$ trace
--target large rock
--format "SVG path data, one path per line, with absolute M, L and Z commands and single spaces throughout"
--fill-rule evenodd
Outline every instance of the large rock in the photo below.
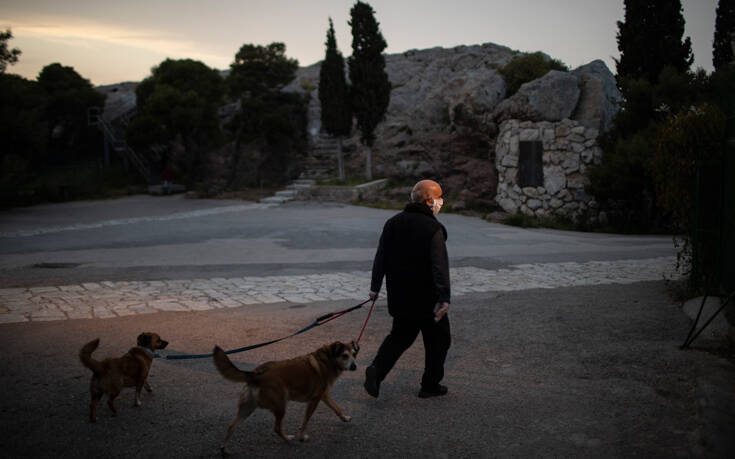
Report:
M 516 119 L 524 121 L 559 121 L 572 115 L 580 97 L 579 77 L 573 73 L 551 70 L 542 77 L 522 85 L 516 94 L 500 103 L 495 110 L 494 117 L 497 123 L 511 119 Z
M 595 128 L 602 132 L 607 131 L 611 126 L 612 119 L 618 111 L 622 96 L 616 85 L 615 77 L 602 60 L 596 60 L 573 70 L 573 74 L 579 77 L 580 82 L 581 94 L 573 115 L 572 119 L 580 121 L 586 126 Z
M 446 128 L 454 118 L 463 122 L 472 119 L 481 118 L 492 110 L 505 96 L 505 84 L 497 69 L 505 65 L 518 53 L 506 47 L 489 43 L 484 45 L 463 46 L 447 49 L 437 47 L 423 50 L 412 50 L 397 54 L 386 55 L 386 71 L 392 86 L 390 101 L 385 120 L 377 129 L 376 151 L 385 146 L 400 143 L 404 133 L 420 137 L 422 132 L 433 132 Z M 321 127 L 318 89 L 320 62 L 307 67 L 300 68 L 294 81 L 286 87 L 286 91 L 307 92 L 311 95 L 309 107 L 309 133 L 318 132 Z
M 135 109 L 137 100 L 135 91 L 139 83 L 135 82 L 127 82 L 101 86 L 94 88 L 98 91 L 106 95 L 105 104 L 103 111 L 103 116 L 107 121 L 111 122 L 128 113 Z

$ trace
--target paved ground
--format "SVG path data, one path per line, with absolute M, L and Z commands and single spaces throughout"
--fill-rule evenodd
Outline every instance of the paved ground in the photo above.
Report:
M 167 311 L 198 311 L 222 308 L 235 308 L 251 304 L 284 302 L 303 304 L 329 300 L 364 300 L 370 285 L 370 271 L 344 273 L 179 280 L 87 282 L 71 285 L 0 289 L 0 323 L 75 319 L 110 318 Z M 574 262 L 512 265 L 508 268 L 493 270 L 471 267 L 451 268 L 453 298 L 458 298 L 468 293 L 506 291 L 617 283 L 626 284 L 648 280 L 673 279 L 679 277 L 673 268 L 675 257 L 661 257 L 650 259 L 578 263 Z
M 363 372 L 390 326 L 384 301 L 380 300 L 363 339 L 358 371 L 337 382 L 332 395 L 354 419 L 347 425 L 320 406 L 310 422 L 311 443 L 286 445 L 273 435 L 271 414 L 258 412 L 240 426 L 229 446 L 236 457 L 726 457 L 735 455 L 733 365 L 700 342 L 691 352 L 678 349 L 691 323 L 668 295 L 663 277 L 672 277 L 673 251 L 669 237 L 633 237 L 515 229 L 456 215 L 440 215 L 449 230 L 454 295 L 451 316 L 453 339 L 445 381 L 451 392 L 442 399 L 421 400 L 416 397 L 423 361 L 421 340 L 407 352 L 381 388 L 381 398 L 372 400 L 362 389 Z M 86 422 L 89 372 L 79 364 L 76 355 L 83 342 L 100 336 L 99 356 L 122 355 L 141 331 L 157 331 L 171 343 L 165 354 L 209 352 L 215 343 L 228 349 L 283 336 L 308 325 L 316 316 L 357 303 L 366 293 L 369 264 L 382 222 L 394 212 L 335 205 L 299 204 L 271 207 L 239 202 L 136 197 L 118 201 L 78 203 L 22 209 L 0 214 L 0 362 L 2 450 L 9 457 L 212 457 L 232 417 L 239 387 L 218 377 L 209 359 L 180 361 L 156 360 L 151 376 L 154 393 L 144 395 L 142 408 L 132 408 L 133 393 L 123 392 L 115 418 L 103 406 L 97 425 Z M 237 364 L 247 369 L 264 360 L 292 357 L 335 339 L 353 340 L 366 317 L 364 308 L 284 342 L 233 356 Z M 293 433 L 301 422 L 303 404 L 291 404 L 285 426 Z
M 297 203 L 277 206 L 230 201 L 192 200 L 177 195 L 168 197 L 137 196 L 113 201 L 81 202 L 17 209 L 0 214 L 0 288 L 76 284 L 87 282 L 235 277 L 369 271 L 382 225 L 395 211 L 331 204 Z M 520 264 L 629 260 L 675 256 L 675 250 L 669 236 L 623 236 L 544 230 L 524 230 L 453 214 L 439 214 L 449 233 L 448 247 L 453 267 L 473 267 L 494 270 Z

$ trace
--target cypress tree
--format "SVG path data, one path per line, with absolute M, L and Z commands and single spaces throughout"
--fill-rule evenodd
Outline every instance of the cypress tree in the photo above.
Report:
M 372 179 L 371 164 L 371 149 L 375 139 L 374 130 L 383 119 L 387 110 L 390 99 L 391 84 L 385 71 L 385 60 L 382 54 L 387 45 L 379 29 L 379 25 L 374 16 L 374 11 L 369 4 L 357 1 L 351 10 L 352 43 L 353 54 L 349 61 L 349 73 L 352 86 L 352 106 L 361 135 L 361 141 L 366 147 L 366 179 Z
M 693 61 L 690 38 L 688 37 L 682 41 L 685 23 L 680 0 L 624 0 L 625 10 L 624 22 L 618 21 L 617 43 L 621 56 L 616 62 L 618 82 L 625 78 L 645 78 L 655 84 L 662 69 L 667 66 L 672 66 L 681 72 L 688 71 Z
M 733 48 L 733 42 L 735 39 L 735 0 L 719 0 L 716 15 L 715 29 L 713 47 L 713 64 L 716 70 L 734 61 Z
M 342 156 L 342 140 L 343 136 L 349 135 L 352 127 L 352 115 L 349 97 L 349 89 L 346 82 L 343 56 L 338 50 L 332 21 L 330 17 L 326 44 L 326 54 L 320 70 L 319 92 L 322 126 L 325 131 L 331 135 L 337 137 L 338 145 L 337 157 L 338 161 L 338 175 L 340 180 L 344 180 L 344 170 Z

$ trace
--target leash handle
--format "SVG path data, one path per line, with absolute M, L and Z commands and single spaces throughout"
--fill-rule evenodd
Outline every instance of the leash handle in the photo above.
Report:
M 320 325 L 329 321 L 337 318 L 347 313 L 360 308 L 365 304 L 371 300 L 369 299 L 359 304 L 343 310 L 325 314 L 317 318 L 316 322 L 320 324 Z
M 372 301 L 372 304 L 360 333 L 356 341 L 356 345 L 357 343 L 358 345 L 361 338 L 369 320 L 375 304 L 376 299 Z

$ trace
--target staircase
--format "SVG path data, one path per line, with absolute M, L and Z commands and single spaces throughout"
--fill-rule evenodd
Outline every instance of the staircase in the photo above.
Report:
M 310 154 L 304 165 L 304 169 L 299 178 L 304 179 L 322 180 L 338 175 L 337 164 L 337 158 L 338 142 L 336 138 L 322 133 L 319 133 L 313 140 Z
M 259 201 L 260 203 L 281 204 L 295 198 L 300 191 L 307 190 L 313 186 L 316 182 L 314 179 L 308 179 L 300 178 L 288 185 L 285 190 L 277 191 L 274 196 L 270 196 L 262 199 Z
M 338 173 L 337 155 L 338 145 L 337 138 L 321 133 L 313 138 L 310 153 L 304 164 L 304 168 L 298 179 L 293 182 L 283 190 L 276 192 L 274 196 L 267 197 L 260 200 L 261 203 L 280 204 L 295 199 L 299 193 L 312 187 L 318 181 L 335 177 Z
M 124 113 L 113 120 L 107 120 L 97 107 L 93 107 L 94 110 L 90 110 L 89 115 L 89 124 L 98 126 L 102 130 L 106 144 L 114 151 L 130 162 L 143 177 L 146 183 L 150 184 L 154 183 L 151 167 L 146 159 L 131 148 L 124 139 L 125 128 L 135 114 L 134 108 Z

